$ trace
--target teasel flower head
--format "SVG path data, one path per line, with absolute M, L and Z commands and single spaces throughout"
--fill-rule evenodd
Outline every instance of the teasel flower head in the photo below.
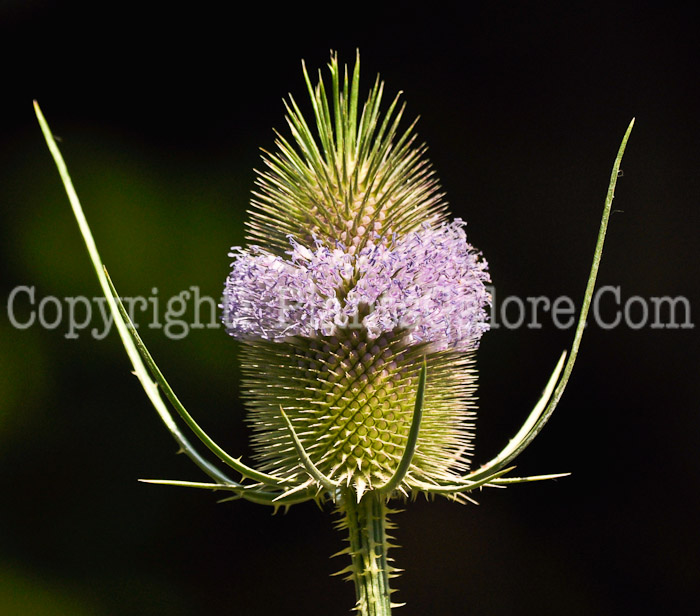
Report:
M 293 99 L 287 107 L 293 142 L 278 136 L 276 154 L 264 154 L 265 171 L 259 173 L 248 229 L 249 249 L 233 248 L 233 265 L 222 296 L 223 320 L 230 335 L 244 342 L 242 357 L 245 394 L 256 455 L 264 471 L 301 484 L 309 477 L 294 441 L 298 441 L 316 470 L 335 484 L 354 487 L 358 500 L 365 491 L 385 485 L 397 472 L 411 435 L 422 364 L 429 375 L 422 393 L 421 420 L 412 460 L 395 490 L 405 496 L 423 484 L 457 480 L 468 467 L 472 444 L 476 381 L 473 357 L 482 334 L 488 329 L 489 277 L 486 261 L 467 241 L 463 220 L 448 221 L 441 189 L 425 156 L 425 147 L 416 144 L 412 125 L 402 132 L 398 130 L 403 111 L 397 96 L 383 116 L 379 111 L 384 86 L 378 80 L 361 110 L 359 106 L 359 62 L 350 82 L 332 55 L 330 96 L 321 76 L 314 87 L 306 74 L 316 122 L 308 124 Z
M 221 307 L 227 332 L 242 343 L 243 388 L 259 469 L 248 465 L 216 444 L 182 405 L 142 341 L 104 268 L 61 153 L 36 102 L 37 117 L 62 179 L 115 324 L 139 382 L 179 447 L 213 481 L 146 480 L 153 483 L 229 492 L 232 500 L 242 499 L 279 508 L 311 500 L 334 503 L 341 516 L 337 526 L 347 532 L 349 564 L 342 572 L 355 582 L 356 610 L 363 616 L 390 616 L 392 607 L 390 581 L 396 574 L 387 553 L 391 545 L 388 501 L 421 493 L 465 501 L 478 489 L 564 476 L 511 477 L 512 461 L 533 441 L 554 411 L 568 382 L 582 337 L 593 293 L 621 161 L 634 121 L 629 125 L 614 163 L 588 283 L 570 353 L 561 356 L 539 400 L 516 435 L 489 461 L 469 471 L 476 403 L 475 353 L 487 326 L 489 272 L 484 258 L 467 242 L 463 220 L 448 220 L 446 204 L 422 145 L 417 144 L 412 124 L 400 130 L 404 107 L 397 96 L 382 113 L 383 83 L 377 78 L 366 101 L 360 106 L 359 56 L 351 76 L 331 54 L 329 90 L 320 74 L 315 86 L 304 68 L 314 119 L 308 122 L 291 96 L 286 108 L 291 138 L 278 134 L 275 153 L 265 153 L 248 221 L 247 248 L 232 248 L 232 270 L 226 281 Z M 188 440 L 170 411 L 168 404 L 212 455 L 242 478 L 236 479 L 204 455 Z

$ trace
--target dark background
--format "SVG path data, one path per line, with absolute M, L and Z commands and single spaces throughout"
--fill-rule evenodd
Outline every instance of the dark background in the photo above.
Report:
M 623 302 L 632 297 L 685 296 L 698 319 L 698 41 L 693 14 L 667 5 L 516 2 L 465 3 L 458 11 L 430 3 L 417 10 L 391 3 L 270 6 L 201 2 L 177 10 L 172 3 L 1 2 L 0 251 L 0 614 L 52 615 L 346 614 L 353 604 L 353 586 L 329 575 L 343 567 L 342 538 L 332 527 L 334 515 L 307 503 L 274 518 L 268 508 L 240 502 L 217 505 L 209 493 L 138 484 L 137 477 L 203 478 L 176 449 L 133 377 L 117 337 L 65 339 L 66 327 L 15 329 L 7 319 L 6 298 L 17 285 L 35 286 L 37 298 L 100 294 L 61 185 L 33 115 L 31 100 L 36 97 L 57 135 L 105 261 L 121 294 L 168 297 L 193 285 L 218 298 L 229 266 L 228 247 L 243 241 L 242 223 L 261 147 L 272 148 L 272 127 L 284 129 L 282 98 L 290 91 L 308 111 L 299 60 L 314 70 L 325 65 L 332 47 L 348 62 L 360 48 L 365 87 L 381 72 L 389 96 L 402 89 L 450 201 L 453 213 L 469 220 L 468 237 L 488 258 L 498 296 L 582 297 L 613 157 L 630 118 L 637 119 L 624 162 L 598 284 L 619 285 Z M 398 515 L 396 564 L 406 571 L 395 583 L 401 614 L 484 615 L 697 614 L 700 547 L 698 337 L 695 329 L 603 328 L 590 324 L 569 387 L 550 424 L 519 461 L 520 474 L 572 471 L 572 478 L 481 493 L 479 507 L 418 500 Z M 475 462 L 485 462 L 508 441 L 533 405 L 573 330 L 559 331 L 545 314 L 541 329 L 496 329 L 485 336 L 479 352 L 480 400 Z M 239 396 L 238 345 L 219 329 L 195 330 L 182 340 L 169 340 L 161 330 L 143 330 L 148 345 L 186 406 L 230 453 L 249 455 Z M 27 302 L 16 313 L 26 319 Z

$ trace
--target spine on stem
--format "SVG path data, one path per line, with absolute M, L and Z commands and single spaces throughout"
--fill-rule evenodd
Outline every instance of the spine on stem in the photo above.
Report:
M 348 546 L 339 554 L 348 554 L 352 562 L 338 574 L 348 574 L 346 579 L 354 581 L 356 596 L 356 605 L 355 609 L 360 616 L 390 616 L 391 608 L 399 605 L 391 603 L 389 580 L 397 575 L 397 570 L 390 565 L 391 560 L 387 555 L 388 549 L 396 546 L 390 543 L 392 538 L 386 532 L 394 527 L 388 520 L 388 514 L 396 512 L 387 507 L 385 496 L 373 491 L 366 492 L 358 503 L 356 492 L 352 489 L 345 489 L 339 501 L 338 507 L 342 517 L 338 524 L 338 528 L 348 533 Z

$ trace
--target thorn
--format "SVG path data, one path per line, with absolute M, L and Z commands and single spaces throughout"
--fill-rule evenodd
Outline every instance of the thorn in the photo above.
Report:
M 356 489 L 357 497 L 357 502 L 359 503 L 361 499 L 367 488 L 367 485 L 363 478 L 358 478 L 355 485 Z

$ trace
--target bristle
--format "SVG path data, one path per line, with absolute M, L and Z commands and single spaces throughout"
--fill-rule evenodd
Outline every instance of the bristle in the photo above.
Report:
M 396 233 L 401 235 L 417 229 L 425 222 L 437 224 L 444 220 L 446 208 L 440 188 L 426 159 L 424 146 L 415 147 L 414 123 L 401 133 L 399 129 L 404 110 L 396 96 L 383 117 L 379 111 L 384 91 L 383 83 L 376 81 L 358 119 L 359 79 L 359 61 L 351 81 L 341 79 L 337 57 L 333 56 L 330 63 L 331 83 L 329 94 L 321 76 L 315 88 L 305 72 L 309 93 L 311 97 L 314 123 L 307 122 L 300 108 L 292 98 L 287 103 L 287 124 L 293 138 L 292 143 L 278 134 L 275 153 L 264 152 L 263 159 L 266 169 L 258 173 L 246 239 L 252 244 L 259 244 L 282 256 L 287 248 L 287 236 L 291 235 L 306 246 L 312 246 L 315 238 L 333 247 L 338 242 L 348 245 L 362 227 L 381 238 Z

